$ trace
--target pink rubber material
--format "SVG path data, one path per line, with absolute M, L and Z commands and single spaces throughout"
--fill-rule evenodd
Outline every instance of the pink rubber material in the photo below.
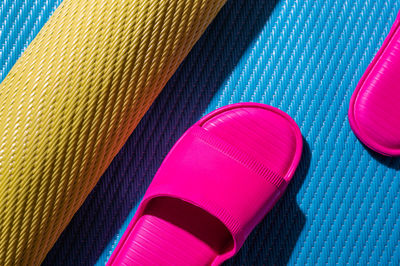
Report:
M 163 162 L 148 189 L 136 213 L 112 255 L 107 265 L 218 265 L 237 253 L 249 234 L 282 195 L 293 175 L 301 157 L 302 147 L 302 137 L 299 129 L 294 120 L 280 110 L 266 105 L 254 103 L 241 103 L 223 107 L 207 115 L 186 131 L 174 146 Z
M 382 154 L 390 156 L 400 156 L 400 28 L 400 11 L 398 16 L 382 46 L 362 77 L 357 86 L 350 102 L 349 117 L 349 121 L 352 129 L 358 138 L 366 145 L 372 149 Z

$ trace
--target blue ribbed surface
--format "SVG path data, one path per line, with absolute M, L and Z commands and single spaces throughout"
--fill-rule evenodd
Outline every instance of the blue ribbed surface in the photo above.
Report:
M 23 0 L 0 0 L 0 18 L 1 22 L 0 27 L 0 82 L 3 80 L 23 51 L 39 31 L 62 0 Z
M 383 264 L 400 265 L 400 159 L 392 159 L 377 155 L 363 147 L 351 131 L 347 119 L 347 111 L 350 97 L 359 79 L 386 36 L 400 7 L 400 0 L 280 0 L 230 0 L 181 66 L 99 182 L 46 259 L 45 264 L 104 264 L 131 218 L 137 205 L 166 153 L 184 131 L 204 114 L 226 104 L 243 101 L 261 102 L 275 106 L 289 113 L 300 126 L 306 143 L 301 164 L 285 196 L 250 236 L 239 254 L 227 264 L 356 264 Z M 22 50 L 35 34 L 49 14 L 60 1 L 3 1 L 0 6 L 2 22 L 0 35 L 1 81 Z

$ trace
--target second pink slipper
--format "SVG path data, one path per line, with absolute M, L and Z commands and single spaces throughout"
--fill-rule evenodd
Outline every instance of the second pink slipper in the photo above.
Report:
M 357 86 L 350 102 L 349 114 L 349 120 L 351 127 L 358 138 L 366 145 L 372 149 L 382 154 L 392 156 L 400 156 L 400 12 L 396 20 L 382 46 L 362 77 Z
M 242 103 L 223 107 L 207 115 L 186 131 L 174 146 L 163 162 L 147 191 L 135 215 L 109 260 L 108 265 L 218 265 L 238 252 L 240 248 L 249 234 L 281 196 L 291 179 L 300 160 L 302 148 L 302 137 L 298 126 L 288 115 L 277 109 L 266 105 L 251 103 Z

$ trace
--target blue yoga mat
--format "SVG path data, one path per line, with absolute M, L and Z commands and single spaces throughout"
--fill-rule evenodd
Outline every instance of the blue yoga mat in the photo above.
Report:
M 203 115 L 226 104 L 246 101 L 261 102 L 277 107 L 290 114 L 300 126 L 306 144 L 300 166 L 286 194 L 249 237 L 239 254 L 227 263 L 232 265 L 289 264 L 369 264 L 400 265 L 400 159 L 387 158 L 370 151 L 359 142 L 351 131 L 347 118 L 349 99 L 358 81 L 385 38 L 400 8 L 400 0 L 250 0 L 228 0 L 226 5 L 183 63 L 110 166 L 45 260 L 44 265 L 66 264 L 77 265 L 105 264 L 133 215 L 140 200 L 167 152 L 186 129 Z M 0 5 L 0 18 L 2 22 L 0 30 L 0 80 L 2 80 L 20 55 L 61 0 L 3 0 Z

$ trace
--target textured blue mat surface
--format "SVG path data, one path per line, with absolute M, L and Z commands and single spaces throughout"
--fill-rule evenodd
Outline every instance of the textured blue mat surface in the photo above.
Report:
M 228 0 L 227 4 L 173 77 L 109 168 L 45 260 L 44 264 L 103 265 L 109 256 L 133 215 L 136 207 L 166 153 L 185 130 L 204 114 L 226 104 L 243 101 L 261 102 L 275 106 L 289 113 L 300 126 L 306 143 L 301 164 L 286 194 L 250 236 L 239 254 L 226 264 L 299 264 L 381 264 L 400 265 L 400 159 L 385 158 L 365 148 L 355 137 L 348 124 L 347 111 L 350 97 L 359 79 L 386 36 L 400 8 L 400 0 L 299 0 Z M 0 81 L 4 78 L 23 50 L 61 0 L 40 1 L 36 0 L 14 1 L 1 0 L 0 5 Z

